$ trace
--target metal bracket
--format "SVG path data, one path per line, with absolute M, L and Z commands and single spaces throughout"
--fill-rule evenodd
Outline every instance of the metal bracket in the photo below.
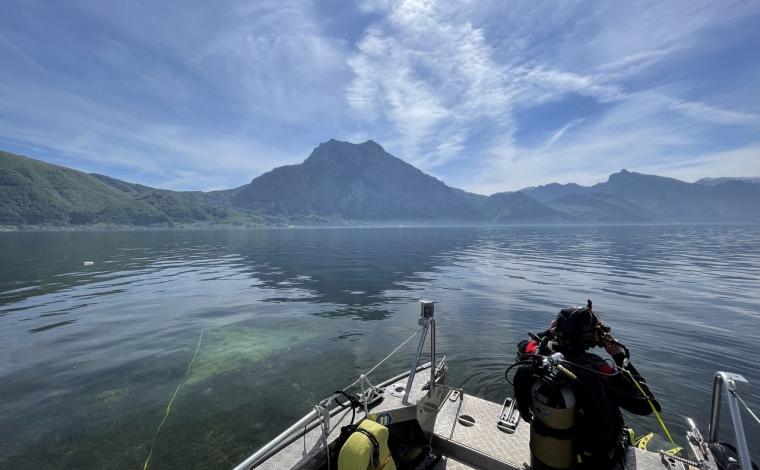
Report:
M 700 461 L 709 461 L 710 457 L 710 452 L 708 446 L 695 423 L 691 418 L 687 418 L 687 422 L 689 429 L 687 432 L 687 438 L 691 444 L 695 454 Z
M 515 432 L 520 420 L 520 416 L 515 407 L 516 401 L 513 397 L 507 397 L 504 402 L 502 408 L 497 424 L 497 428 L 503 432 L 510 434 Z

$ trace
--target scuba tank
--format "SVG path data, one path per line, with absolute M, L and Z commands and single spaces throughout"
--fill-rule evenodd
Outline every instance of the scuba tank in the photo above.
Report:
M 533 416 L 530 435 L 531 468 L 536 470 L 551 469 L 566 469 L 571 468 L 574 460 L 572 430 L 574 422 L 575 404 L 575 397 L 568 385 L 557 386 L 550 385 L 538 380 L 533 386 L 530 409 Z
M 531 386 L 530 412 L 532 416 L 530 434 L 531 468 L 537 470 L 567 469 L 572 468 L 575 462 L 573 443 L 573 430 L 575 410 L 575 396 L 566 378 L 576 379 L 574 374 L 558 363 L 563 359 L 561 353 L 557 353 L 544 359 L 536 374 L 537 378 Z

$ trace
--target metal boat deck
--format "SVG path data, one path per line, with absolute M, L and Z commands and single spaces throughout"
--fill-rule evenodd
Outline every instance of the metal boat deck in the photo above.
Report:
M 460 401 L 447 400 L 437 416 L 432 444 L 434 449 L 444 454 L 457 456 L 459 461 L 442 462 L 438 469 L 460 469 L 481 468 L 515 470 L 524 470 L 530 467 L 530 451 L 529 447 L 530 425 L 521 420 L 514 433 L 508 434 L 497 429 L 496 423 L 501 412 L 501 405 L 479 398 L 465 394 L 459 414 L 472 417 L 475 423 L 471 426 L 465 426 L 459 423 L 453 424 Z M 631 470 L 661 470 L 674 467 L 663 462 L 659 454 L 629 447 L 624 469 Z
M 437 470 L 491 469 L 524 470 L 530 467 L 529 435 L 531 428 L 521 419 L 514 433 L 509 434 L 501 431 L 496 426 L 501 410 L 501 405 L 470 395 L 465 394 L 461 401 L 453 396 L 451 390 L 437 412 L 431 444 L 434 450 L 445 456 L 437 466 Z M 256 468 L 267 469 L 281 469 L 285 468 L 312 469 L 316 461 L 324 462 L 324 458 L 315 458 L 318 454 L 323 453 L 325 448 L 320 427 L 315 427 Z M 421 413 L 417 407 L 426 394 L 420 388 L 427 379 L 427 374 L 416 374 L 408 406 L 402 404 L 401 395 L 392 393 L 395 388 L 406 384 L 406 376 L 386 387 L 382 402 L 370 410 L 371 414 L 392 413 L 395 419 L 414 419 Z M 625 469 L 660 470 L 674 467 L 663 462 L 658 454 L 631 448 L 628 452 Z M 331 417 L 328 442 L 332 443 L 339 435 L 341 426 L 349 424 L 351 416 L 350 410 L 342 410 Z M 470 416 L 473 423 L 470 427 L 455 421 L 459 408 L 459 416 Z M 357 420 L 363 417 L 363 411 L 357 409 Z

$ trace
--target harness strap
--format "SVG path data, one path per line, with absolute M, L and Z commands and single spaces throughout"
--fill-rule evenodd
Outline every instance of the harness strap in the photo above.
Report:
M 544 423 L 539 419 L 534 419 L 531 423 L 531 427 L 539 434 L 546 437 L 549 437 L 560 440 L 569 440 L 573 438 L 574 434 L 574 428 L 562 429 L 556 429 L 550 427 Z
M 335 398 L 336 403 L 343 409 L 347 409 L 350 405 L 352 408 L 357 408 L 362 405 L 360 401 L 355 397 L 346 393 L 345 391 L 340 390 L 336 390 L 334 393 L 335 395 L 341 395 L 348 400 L 348 404 L 344 404 L 339 402 L 337 396 Z
M 373 447 L 372 458 L 372 464 L 373 468 L 377 468 L 379 464 L 380 452 L 380 446 L 377 440 L 373 434 L 366 430 L 361 428 L 357 428 L 355 432 L 361 433 L 367 437 L 370 441 Z

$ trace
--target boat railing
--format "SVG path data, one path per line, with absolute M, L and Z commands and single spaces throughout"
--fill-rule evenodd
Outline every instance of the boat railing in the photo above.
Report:
M 739 406 L 741 399 L 738 392 L 745 390 L 750 383 L 741 375 L 733 373 L 720 371 L 715 373 L 713 384 L 711 412 L 708 431 L 708 443 L 718 443 L 722 395 L 725 390 L 731 416 L 739 461 L 741 468 L 749 470 L 752 466 Z

